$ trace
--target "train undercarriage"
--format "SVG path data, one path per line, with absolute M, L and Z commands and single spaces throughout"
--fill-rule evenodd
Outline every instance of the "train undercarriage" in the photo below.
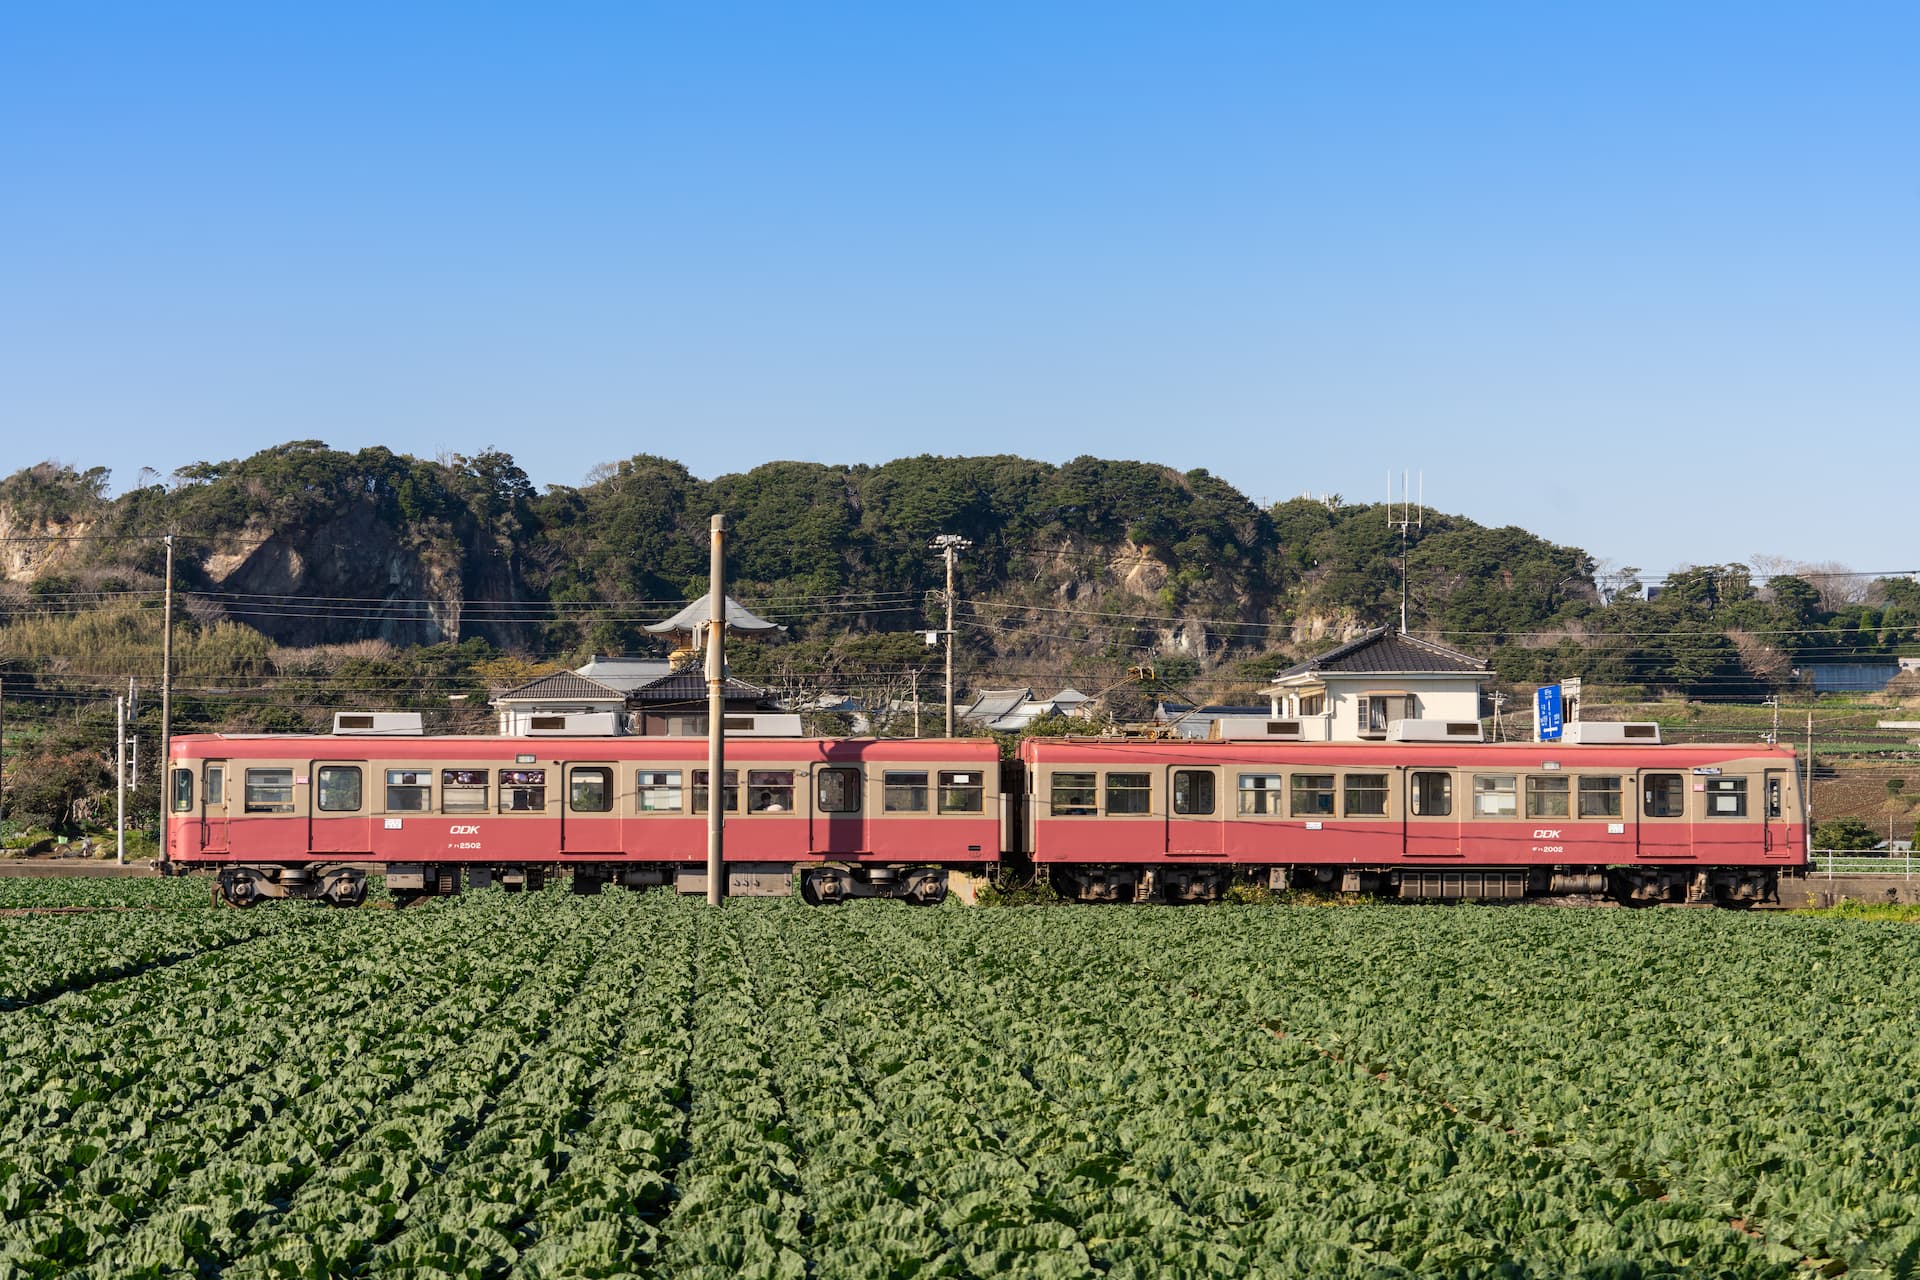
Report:
M 1061 897 L 1081 902 L 1200 903 L 1220 901 L 1234 883 L 1252 884 L 1276 893 L 1292 891 L 1414 901 L 1558 899 L 1606 900 L 1630 906 L 1681 905 L 1748 907 L 1778 901 L 1776 869 L 1741 867 L 1612 867 L 1456 868 L 1358 867 L 1317 865 L 1262 868 L 1184 864 L 1051 864 L 1041 868 L 1041 876 Z

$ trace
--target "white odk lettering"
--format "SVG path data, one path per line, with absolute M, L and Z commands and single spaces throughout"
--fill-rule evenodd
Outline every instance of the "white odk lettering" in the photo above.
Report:
M 1536 829 L 1533 833 L 1533 839 L 1561 839 L 1561 831 L 1558 829 Z
M 476 825 L 452 825 L 449 830 L 449 835 L 478 835 L 481 829 Z

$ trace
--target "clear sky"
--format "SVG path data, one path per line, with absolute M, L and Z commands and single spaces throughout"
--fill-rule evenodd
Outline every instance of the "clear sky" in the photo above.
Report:
M 1379 500 L 1390 468 L 1422 471 L 1429 502 L 1489 524 L 1512 523 L 1650 572 L 1765 553 L 1881 571 L 1920 567 L 1920 73 L 1920 4 L 1899 3 L 901 4 L 75 3 L 0 6 L 0 474 L 47 457 L 135 476 L 303 437 L 424 454 L 506 448 L 538 483 L 578 483 L 594 463 L 652 451 L 708 477 L 781 457 L 854 464 L 921 452 L 1128 457 L 1213 470 L 1262 501 L 1311 492 Z

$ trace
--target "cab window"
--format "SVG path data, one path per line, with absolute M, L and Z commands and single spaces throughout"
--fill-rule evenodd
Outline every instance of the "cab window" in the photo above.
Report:
M 175 812 L 190 812 L 193 807 L 193 787 L 194 777 L 191 769 L 174 769 L 172 773 L 171 809 Z

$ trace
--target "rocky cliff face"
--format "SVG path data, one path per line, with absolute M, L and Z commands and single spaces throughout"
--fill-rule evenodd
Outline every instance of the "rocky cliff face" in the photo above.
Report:
M 432 644 L 480 635 L 504 647 L 522 640 L 518 625 L 489 618 L 469 626 L 466 616 L 469 601 L 510 602 L 516 595 L 507 566 L 492 547 L 462 544 L 447 526 L 402 530 L 382 519 L 371 503 L 304 527 L 271 529 L 255 523 L 208 546 L 198 561 L 206 601 L 222 616 L 255 627 L 280 644 L 295 647 L 379 638 L 397 646 Z

